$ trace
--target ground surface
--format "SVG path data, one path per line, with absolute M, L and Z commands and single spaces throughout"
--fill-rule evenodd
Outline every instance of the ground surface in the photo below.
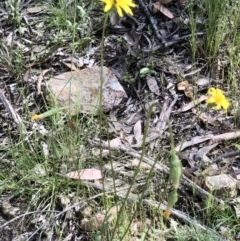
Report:
M 101 65 L 101 45 L 104 16 L 102 2 L 74 1 L 11 1 L 0 3 L 1 42 L 0 61 L 1 112 L 0 117 L 1 160 L 0 175 L 0 240 L 173 240 L 236 240 L 239 235 L 239 190 L 238 97 L 239 62 L 234 55 L 238 56 L 238 48 L 233 44 L 239 39 L 234 31 L 240 22 L 230 10 L 238 11 L 240 3 L 228 1 L 225 10 L 215 2 L 215 6 L 202 1 L 173 1 L 163 5 L 139 0 L 132 16 L 119 17 L 112 13 L 107 23 L 104 41 L 103 64 L 114 73 L 126 92 L 127 97 L 111 111 L 94 116 L 80 113 L 75 116 L 60 113 L 35 122 L 30 120 L 32 115 L 52 108 L 46 97 L 46 84 L 51 77 L 72 70 Z M 178 190 L 178 200 L 169 219 L 163 216 L 172 187 L 169 181 L 169 152 L 173 143 L 184 168 L 184 175 Z M 220 88 L 229 98 L 231 105 L 227 112 L 214 110 L 205 103 L 208 87 Z M 73 178 L 69 173 L 88 168 L 94 168 L 104 174 L 104 178 L 97 182 L 95 171 L 93 181 L 83 181 L 81 177 Z M 206 183 L 207 178 L 226 174 L 225 188 L 216 193 Z M 108 220 L 107 210 L 113 218 Z

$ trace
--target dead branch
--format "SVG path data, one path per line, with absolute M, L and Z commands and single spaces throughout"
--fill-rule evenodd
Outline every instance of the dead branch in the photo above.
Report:
M 159 209 L 164 210 L 166 209 L 166 205 L 159 203 L 159 202 L 147 199 L 142 199 L 137 195 L 129 192 L 129 193 L 130 194 L 126 195 L 128 192 L 122 192 L 130 188 L 130 189 L 136 186 L 137 185 L 132 185 L 134 186 L 129 186 L 117 189 L 114 191 L 114 194 L 121 198 L 127 198 L 128 201 L 133 202 L 137 202 L 141 201 L 144 204 L 149 207 L 154 207 Z M 201 229 L 210 233 L 214 233 L 219 239 L 221 241 L 225 240 L 220 236 L 213 230 L 205 226 L 198 221 L 193 219 L 183 212 L 173 208 L 172 210 L 171 208 L 171 215 L 189 225 L 193 225 Z M 105 187 L 106 186 L 97 185 L 93 183 L 89 182 L 85 182 L 84 181 L 85 185 L 89 185 L 98 190 L 104 191 L 105 192 L 109 193 L 112 192 Z
M 236 131 L 234 132 L 230 132 L 218 135 L 213 136 L 211 137 L 211 141 L 212 143 L 219 142 L 227 140 L 236 139 L 234 138 L 239 138 L 240 136 L 240 131 Z
M 131 147 L 127 147 L 123 145 L 119 145 L 118 147 L 112 147 L 107 144 L 103 143 L 101 143 L 101 148 L 104 149 L 108 149 L 118 151 L 122 151 L 129 155 L 130 155 L 152 166 L 158 170 L 163 172 L 168 175 L 169 175 L 170 171 L 168 167 L 163 164 L 144 155 L 139 154 L 139 153 L 132 148 Z M 215 197 L 192 181 L 190 179 L 183 175 L 181 182 L 180 188 L 184 189 L 193 190 L 194 190 L 194 193 L 204 200 L 206 201 L 210 196 L 217 204 L 224 204 L 223 200 Z M 89 141 L 91 145 L 96 147 L 100 147 L 100 144 Z

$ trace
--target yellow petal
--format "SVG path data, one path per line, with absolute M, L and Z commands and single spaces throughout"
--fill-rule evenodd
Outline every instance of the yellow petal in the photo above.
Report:
M 216 89 L 212 87 L 211 88 L 210 87 L 207 93 L 207 94 L 214 95 L 216 94 Z
M 129 6 L 127 5 L 121 5 L 121 6 L 126 13 L 132 15 L 133 15 L 133 13 Z
M 212 97 L 208 99 L 207 98 L 206 103 L 215 103 L 216 101 L 214 97 Z
M 216 95 L 223 95 L 222 90 L 221 90 L 218 88 L 216 88 L 215 91 Z
M 220 110 L 222 108 L 226 111 L 230 104 L 228 100 L 226 98 L 221 89 L 217 88 L 215 88 L 211 87 L 211 89 L 210 87 L 207 93 L 212 96 L 210 98 L 206 100 L 206 103 L 214 103 L 217 105 L 213 108 L 216 110 Z
M 136 5 L 130 0 L 118 0 L 118 4 L 121 5 L 128 5 L 130 7 L 136 7 Z
M 114 3 L 112 0 L 102 0 L 102 2 L 104 2 L 106 4 L 104 8 L 104 12 L 108 12 L 112 7 Z
M 222 106 L 224 110 L 227 110 L 230 105 L 230 104 L 227 99 L 224 99 L 222 102 Z
M 107 12 L 111 9 L 112 5 L 111 4 L 107 4 L 104 8 L 104 12 Z
M 221 108 L 221 104 L 217 104 L 214 108 L 216 110 L 220 110 Z
M 120 6 L 116 5 L 117 11 L 120 17 L 124 16 L 123 15 L 122 10 Z

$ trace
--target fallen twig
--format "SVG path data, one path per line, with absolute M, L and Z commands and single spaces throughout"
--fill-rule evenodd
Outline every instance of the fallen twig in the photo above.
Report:
M 166 41 L 163 36 L 159 33 L 158 29 L 155 23 L 156 23 L 156 21 L 152 15 L 150 13 L 147 7 L 142 0 L 139 0 L 139 4 L 140 4 L 142 8 L 145 13 L 145 14 L 151 23 L 154 33 L 158 39 L 162 41 L 162 43 L 166 43 Z
M 238 138 L 240 137 L 240 131 L 234 131 L 236 132 L 231 132 L 218 135 L 209 134 L 202 136 L 198 136 L 194 137 L 189 141 L 187 141 L 183 143 L 178 144 L 175 149 L 177 152 L 181 151 L 186 148 L 192 146 L 209 140 L 211 144 L 212 143 L 220 142 L 222 141 L 229 140 L 233 139 Z
M 217 162 L 223 158 L 229 158 L 240 155 L 240 150 L 235 150 L 237 151 L 232 151 L 225 153 L 221 155 L 220 155 L 214 159 L 214 162 Z
M 117 190 L 110 191 L 106 186 L 102 185 L 97 185 L 93 183 L 89 182 L 84 182 L 85 185 L 89 185 L 98 190 L 104 191 L 104 192 L 100 194 L 106 193 L 113 193 L 117 196 L 121 198 L 127 198 L 128 201 L 133 202 L 138 202 L 140 201 L 147 206 L 154 207 L 163 210 L 165 210 L 167 206 L 156 201 L 145 199 L 141 199 L 138 195 L 131 193 L 130 192 L 128 196 L 126 196 L 127 193 L 123 191 L 136 186 L 136 185 L 115 189 Z M 195 225 L 195 226 L 208 232 L 215 233 L 215 234 L 219 239 L 220 240 L 225 240 L 220 236 L 215 232 L 216 231 L 210 229 L 202 224 L 196 220 L 193 219 L 183 212 L 173 208 L 171 211 L 172 216 L 176 217 L 178 219 L 190 225 Z M 79 203 L 71 206 L 59 213 L 55 216 L 55 219 L 69 210 L 78 205 L 79 205 Z M 101 195 L 95 195 L 94 198 L 98 197 Z M 94 197 L 90 198 L 93 199 L 93 198 Z M 83 202 L 80 203 L 83 204 Z M 137 186 L 139 185 L 138 183 Z M 86 202 L 87 204 L 87 199 Z
M 189 141 L 187 141 L 183 143 L 178 144 L 175 148 L 176 151 L 179 152 L 183 150 L 188 147 L 204 142 L 208 140 L 212 140 L 210 139 L 214 136 L 211 134 L 207 134 L 209 135 L 199 136 L 194 137 Z
M 187 39 L 193 36 L 191 35 L 193 34 L 188 34 L 183 36 L 182 36 L 177 39 L 175 39 L 172 41 L 171 41 L 164 43 L 165 48 L 166 47 L 169 47 L 174 45 Z M 198 36 L 201 36 L 205 34 L 204 32 L 199 32 L 194 35 Z
M 117 147 L 112 147 L 107 144 L 103 143 L 101 143 L 101 148 L 106 149 L 121 151 L 125 152 L 127 154 L 139 159 L 152 166 L 158 170 L 162 171 L 166 174 L 169 175 L 170 171 L 168 167 L 163 164 L 152 159 L 144 155 L 139 154 L 139 153 L 132 148 L 121 145 Z M 194 190 L 194 193 L 204 200 L 207 200 L 211 196 L 212 200 L 219 204 L 224 204 L 223 200 L 215 197 L 205 190 L 203 189 L 195 183 L 190 180 L 190 179 L 183 175 L 180 188 L 183 188 L 183 186 L 191 190 Z M 95 143 L 89 142 L 93 146 L 99 147 L 100 145 L 99 143 Z
M 22 121 L 20 117 L 15 111 L 5 96 L 2 90 L 0 90 L 0 98 L 5 107 L 11 115 L 15 123 L 19 125 L 20 124 L 22 124 Z
M 216 232 L 203 225 L 199 222 L 198 221 L 193 219 L 186 214 L 185 213 L 173 208 L 170 213 L 178 219 L 183 221 L 188 224 L 197 226 L 197 227 L 212 233 L 216 233 Z M 135 194 L 129 193 L 129 195 L 127 198 L 129 201 L 138 202 L 141 200 L 141 202 L 147 206 L 149 206 L 161 209 L 161 210 L 165 210 L 167 206 L 156 201 L 145 199 L 139 199 L 139 196 Z M 125 193 L 122 192 L 123 188 L 119 189 L 118 188 L 114 194 L 122 198 L 126 198 L 126 197 Z M 100 190 L 109 192 L 111 191 L 107 190 L 104 186 L 104 188 L 99 185 L 98 184 L 97 189 Z M 216 235 L 221 239 L 218 240 L 223 240 L 217 233 Z M 90 185 L 92 186 L 92 182 Z M 95 187 L 96 188 L 94 184 L 93 187 Z M 127 188 L 131 188 L 130 186 Z
M 234 132 L 230 132 L 218 135 L 213 136 L 211 137 L 211 141 L 212 143 L 219 142 L 227 140 L 236 139 L 234 138 L 239 138 L 240 136 L 240 131 L 236 131 Z
M 203 101 L 207 99 L 208 97 L 204 95 L 198 98 L 199 99 L 194 100 L 178 109 L 175 113 L 177 114 L 178 113 L 185 112 L 191 109 L 195 106 L 199 104 Z
M 141 155 L 134 150 L 134 149 L 130 147 L 122 146 L 112 148 L 112 147 L 106 144 L 102 143 L 102 148 L 109 148 L 112 150 L 119 150 L 123 151 L 132 156 L 136 158 L 141 159 L 146 163 L 150 165 L 155 167 L 158 170 L 160 170 L 169 175 L 169 168 L 163 164 L 158 162 L 158 163 L 150 158 L 145 156 L 146 155 Z M 197 185 L 189 179 L 183 175 L 182 181 L 182 185 L 180 185 L 180 188 L 184 188 L 181 186 L 184 186 L 191 189 L 192 190 L 199 196 L 205 200 L 211 196 L 212 200 L 219 204 L 224 204 L 223 200 L 217 198 L 213 196 L 209 193 Z M 176 217 L 178 219 L 190 225 L 194 225 L 206 231 L 206 232 L 215 233 L 215 234 L 221 241 L 226 240 L 220 236 L 213 230 L 203 225 L 199 222 L 198 221 L 193 219 L 184 213 L 178 210 L 174 209 L 171 210 L 172 215 Z M 141 199 L 143 204 L 153 206 L 162 210 L 166 210 L 166 205 L 150 200 L 145 199 Z M 134 201 L 139 202 L 139 196 L 129 193 L 129 195 L 127 198 Z M 125 194 L 114 193 L 117 195 L 125 198 Z M 96 144 L 94 144 L 90 143 L 95 146 L 100 146 Z

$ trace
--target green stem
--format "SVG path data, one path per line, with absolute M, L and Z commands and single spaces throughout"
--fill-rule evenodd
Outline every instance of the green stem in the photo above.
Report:
M 106 28 L 109 15 L 109 12 L 107 12 L 105 16 L 104 22 L 103 25 L 102 36 L 100 50 L 100 86 L 99 105 L 99 110 L 100 128 L 100 146 L 99 144 L 100 152 L 100 161 L 104 160 L 103 159 L 102 154 L 102 138 L 103 134 L 102 131 L 104 123 L 103 122 L 104 118 L 103 107 L 102 109 L 103 91 L 103 87 L 104 83 L 103 72 L 104 58 L 103 54 L 104 48 L 104 44 Z M 104 238 L 104 227 L 101 231 L 101 238 L 105 239 Z M 104 202 L 105 204 L 106 197 L 104 192 L 103 196 Z M 116 182 L 113 182 L 114 186 L 114 190 L 116 190 L 115 183 Z M 103 190 L 105 189 L 104 186 L 104 181 L 103 184 Z M 109 138 L 108 139 L 109 141 Z M 110 151 L 110 148 L 109 149 Z

